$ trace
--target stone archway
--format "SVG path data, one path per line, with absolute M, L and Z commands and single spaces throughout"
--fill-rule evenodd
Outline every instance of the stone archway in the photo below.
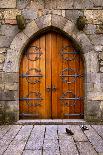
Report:
M 87 61 L 90 52 L 93 56 L 93 47 L 90 41 L 86 35 L 82 32 L 79 32 L 76 28 L 75 24 L 69 20 L 61 16 L 48 14 L 48 15 L 43 16 L 34 20 L 27 24 L 26 29 L 16 35 L 12 42 L 10 46 L 10 48 L 7 52 L 7 55 L 3 70 L 5 73 L 6 74 L 10 74 L 17 75 L 19 71 L 19 65 L 21 56 L 23 51 L 25 47 L 30 41 L 37 33 L 41 33 L 42 30 L 45 31 L 47 27 L 55 27 L 59 29 L 69 36 L 75 43 L 77 46 L 81 48 L 81 51 L 85 61 L 85 80 L 86 78 L 85 85 L 85 105 L 84 118 L 86 118 L 87 108 L 87 95 L 86 90 L 88 86 L 87 85 L 87 81 L 90 76 L 90 68 L 88 67 L 90 63 L 91 60 Z M 14 94 L 13 101 L 15 101 L 15 105 L 13 104 L 9 105 L 9 111 L 11 111 L 11 109 L 15 119 L 16 120 L 20 119 L 19 118 L 19 103 L 18 105 L 19 99 L 18 93 L 19 95 L 19 89 L 17 89 Z M 17 85 L 18 87 L 19 85 L 19 79 L 16 81 Z

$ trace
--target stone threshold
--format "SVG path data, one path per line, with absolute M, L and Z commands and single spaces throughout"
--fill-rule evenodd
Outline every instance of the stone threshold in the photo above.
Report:
M 42 119 L 28 120 L 24 119 L 26 120 L 22 119 L 24 120 L 20 120 L 15 123 L 15 124 L 22 125 L 76 125 L 87 124 L 85 120 L 81 119 Z

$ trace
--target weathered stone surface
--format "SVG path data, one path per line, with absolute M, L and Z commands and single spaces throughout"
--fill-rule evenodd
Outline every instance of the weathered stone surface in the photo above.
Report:
M 53 126 L 55 125 L 48 125 L 46 128 L 45 139 L 58 139 L 57 130 L 57 125 Z
M 94 89 L 94 84 L 92 83 L 88 83 L 86 84 L 87 86 L 87 92 L 92 92 Z
M 103 6 L 103 1 L 102 0 L 98 0 L 97 2 L 97 0 L 93 0 L 94 6 L 96 7 L 100 6 L 99 7 Z
M 7 155 L 9 154 L 14 155 L 14 154 L 17 155 L 15 154 L 20 155 L 22 154 L 20 153 L 22 153 L 28 138 L 33 127 L 32 125 L 27 125 L 29 126 L 23 126 L 16 137 L 14 139 L 10 144 L 8 148 L 5 152 L 4 154 Z M 16 152 L 14 151 L 17 150 Z
M 44 8 L 47 9 L 56 9 L 56 1 L 55 0 L 51 1 L 53 0 L 45 0 L 45 3 Z
M 0 48 L 5 47 L 9 47 L 12 40 L 12 37 L 4 36 L 0 35 Z
M 5 86 L 5 90 L 18 90 L 18 83 L 6 83 Z
M 77 35 L 77 39 L 78 39 L 82 47 L 83 53 L 85 53 L 89 52 L 93 50 L 93 47 L 89 38 L 88 37 L 88 36 L 81 32 L 80 31 Z
M 93 100 L 95 101 L 92 100 L 90 100 L 92 101 L 88 101 L 87 106 L 87 114 L 92 117 L 94 118 L 92 119 L 96 119 L 101 117 L 100 107 L 100 103 L 102 102 L 98 101 Z
M 52 10 L 52 14 L 59 15 L 63 14 L 62 13 L 62 11 L 60 10 Z
M 85 131 L 85 133 L 91 143 L 97 152 L 98 153 L 103 153 L 103 142 L 102 138 L 98 135 L 92 127 L 88 126 L 89 130 Z
M 67 0 L 69 1 L 65 0 L 63 0 L 59 1 L 61 0 L 56 0 L 56 8 L 59 9 L 73 9 L 73 0 Z
M 0 54 L 0 63 L 3 63 L 5 60 L 5 58 L 4 54 Z
M 27 149 L 38 150 L 42 149 L 43 145 L 44 135 L 45 130 L 45 126 L 34 126 L 34 128 L 33 128 L 31 136 L 29 138 L 25 148 Z
M 24 150 L 23 155 L 42 155 L 42 150 Z
M 0 54 L 4 53 L 5 54 L 7 49 L 5 48 L 0 48 Z
M 26 27 L 23 32 L 29 37 L 30 37 L 38 31 L 39 29 L 37 25 L 34 20 L 33 21 L 29 23 Z
M 102 52 L 103 50 L 103 46 L 99 45 L 95 46 L 94 45 L 95 51 L 100 52 Z
M 16 25 L 17 25 L 17 23 L 16 19 L 5 19 L 5 24 Z
M 0 139 L 2 139 L 9 130 L 10 130 L 11 126 L 12 125 L 7 125 L 3 126 L 0 126 Z
M 25 19 L 32 19 L 32 20 L 37 18 L 37 10 L 36 12 L 34 8 L 30 9 L 27 8 L 22 10 L 22 15 L 23 15 Z
M 85 33 L 88 34 L 93 34 L 91 35 L 95 34 L 96 30 L 96 25 L 91 24 L 87 24 L 87 26 L 85 28 Z
M 93 148 L 93 147 L 90 142 L 77 142 L 76 144 L 79 150 L 80 154 L 81 155 L 97 155 L 97 153 Z
M 10 72 L 12 73 L 2 73 L 2 78 L 4 83 L 13 83 L 11 84 L 18 82 L 19 78 L 19 74 L 18 73 L 14 73 Z
M 103 11 L 101 10 L 86 10 L 85 9 L 84 14 L 86 17 L 88 23 L 93 24 L 102 24 L 103 20 Z
M 7 9 L 9 10 L 5 10 L 3 13 L 4 17 L 4 19 L 16 19 L 16 15 L 20 15 L 21 13 L 21 11 L 17 9 Z
M 14 138 L 19 131 L 21 127 L 22 126 L 18 125 L 14 126 L 16 125 L 12 126 L 10 130 L 8 130 L 10 131 L 6 133 L 4 137 L 0 140 L 0 149 L 1 147 L 0 152 L 2 154 L 3 154 L 5 150 L 6 150 L 8 146 Z
M 16 91 L 6 90 L 3 92 L 2 90 L 2 98 L 1 99 L 3 100 L 14 101 L 18 99 L 18 95 Z
M 22 9 L 27 8 L 25 7 L 29 4 L 29 0 L 17 0 L 17 7 L 18 9 Z
M 41 29 L 52 25 L 51 22 L 51 14 L 50 14 L 48 15 L 47 15 L 37 18 L 35 21 L 37 24 L 40 30 Z
M 15 36 L 19 31 L 17 26 L 7 25 L 2 25 L 1 28 L 2 35 L 4 35 L 10 37 L 10 35 L 13 39 Z
M 97 25 L 96 28 L 96 33 L 99 34 L 103 34 L 103 24 L 99 24 L 101 25 Z
M 74 1 L 74 8 L 77 9 L 92 9 L 93 7 L 94 6 L 92 1 L 88 0 L 89 1 L 85 0 L 77 0 L 79 1 L 75 0 Z
M 0 8 L 15 8 L 16 6 L 16 0 L 8 0 L 10 1 L 7 0 L 3 1 L 5 0 L 0 0 Z
M 103 126 L 101 125 L 92 125 L 92 126 L 99 135 L 103 138 Z
M 69 35 L 73 34 L 74 26 L 75 26 L 74 23 L 69 20 L 68 20 L 65 26 L 64 26 L 63 30 L 69 34 Z
M 94 100 L 103 100 L 103 93 L 101 92 L 91 92 L 89 93 L 88 94 L 88 99 L 96 101 Z
M 79 16 L 83 16 L 83 11 L 79 10 L 66 10 L 65 13 L 66 18 L 67 18 L 71 21 L 75 23 L 76 23 L 76 21 Z
M 17 112 L 19 109 L 18 101 L 5 101 L 5 106 L 4 104 L 5 108 L 5 112 L 12 112 L 10 113 L 14 112 Z
M 53 15 L 52 16 L 52 25 L 61 29 L 63 29 L 68 20 L 67 19 L 62 17 L 63 16 Z

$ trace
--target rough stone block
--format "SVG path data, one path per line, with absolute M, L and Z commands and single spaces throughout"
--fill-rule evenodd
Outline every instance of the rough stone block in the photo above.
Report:
M 77 38 L 79 41 L 82 47 L 83 53 L 87 53 L 93 50 L 93 46 L 90 39 L 89 40 L 88 36 L 81 32 L 78 32 L 77 37 Z
M 75 23 L 76 23 L 76 21 L 79 16 L 83 16 L 83 11 L 79 10 L 66 10 L 65 13 L 66 18 L 67 18 L 71 21 Z
M 5 57 L 4 54 L 0 54 L 0 64 L 4 62 L 5 61 Z
M 52 25 L 61 29 L 63 29 L 68 20 L 67 19 L 62 17 L 63 16 L 53 15 L 52 16 Z
M 101 34 L 98 35 L 94 34 L 96 35 L 91 35 L 87 36 L 90 38 L 92 44 L 96 46 L 102 46 L 103 44 L 103 35 Z
M 0 8 L 16 8 L 16 0 L 8 0 L 10 1 L 6 0 L 0 0 Z
M 103 1 L 101 0 L 96 1 L 98 0 L 92 0 L 94 4 L 95 7 L 102 7 L 103 5 Z
M 86 15 L 87 23 L 94 24 L 102 24 L 103 20 L 103 10 L 85 10 L 84 13 L 85 17 Z
M 92 92 L 94 89 L 94 84 L 92 83 L 88 83 L 86 84 L 87 90 L 87 92 Z
M 23 32 L 29 37 L 31 37 L 34 33 L 38 31 L 39 29 L 37 25 L 34 20 L 32 22 L 28 23 L 28 24 L 24 30 Z
M 10 37 L 10 35 L 13 39 L 14 37 L 19 31 L 17 26 L 8 25 L 6 24 L 7 25 L 2 25 L 1 28 L 2 35 L 4 35 Z
M 85 0 L 74 0 L 74 8 L 77 9 L 92 9 L 94 6 L 93 1 L 87 0 L 89 1 Z
M 73 33 L 73 31 L 75 27 L 74 23 L 69 20 L 68 20 L 66 24 L 63 29 L 63 30 L 69 34 L 70 35 L 74 34 Z
M 7 49 L 5 48 L 0 48 L 0 54 L 4 53 L 5 54 Z
M 51 1 L 53 0 L 45 0 L 45 6 L 44 4 L 45 9 L 56 9 L 56 0 Z
M 5 19 L 5 24 L 16 25 L 17 25 L 17 23 L 16 19 Z
M 99 45 L 95 46 L 94 47 L 95 51 L 100 52 L 102 52 L 103 50 L 103 46 Z
M 17 7 L 18 9 L 22 9 L 27 8 L 25 7 L 29 4 L 29 0 L 17 0 Z
M 101 24 L 96 26 L 96 33 L 99 34 L 103 34 L 103 23 Z
M 7 47 L 9 47 L 11 42 L 13 38 L 12 37 L 4 36 L 1 35 L 0 38 L 0 48 Z
M 25 19 L 31 19 L 32 20 L 37 18 L 37 11 L 34 10 L 36 9 L 29 9 L 27 8 L 22 10 L 22 15 L 23 15 Z
M 67 0 L 69 1 L 65 0 L 56 0 L 56 4 L 57 2 L 56 7 L 58 9 L 73 9 L 73 0 Z
M 17 9 L 10 9 L 6 10 L 3 12 L 4 18 L 5 19 L 16 19 L 16 16 L 21 14 L 21 11 Z
M 5 112 L 18 112 L 19 110 L 19 106 L 18 101 L 5 101 Z
M 39 18 L 35 20 L 35 21 L 40 29 L 50 26 L 51 26 L 51 15 L 49 14 L 50 15 L 46 15 Z
M 100 106 L 101 102 L 99 101 L 88 101 L 87 106 L 87 114 L 90 116 L 94 116 L 94 118 L 100 118 L 101 116 Z
M 96 25 L 91 24 L 87 24 L 84 31 L 85 31 L 86 34 L 93 34 L 91 35 L 95 34 L 96 30 Z
M 6 83 L 5 86 L 5 90 L 18 90 L 18 83 L 12 83 L 14 84 L 8 83 Z
M 6 91 L 2 91 L 2 98 L 0 98 L 4 101 L 14 101 L 18 99 L 18 95 L 16 91 L 10 91 L 12 90 L 8 91 L 10 90 L 4 90 Z
M 13 83 L 14 83 L 18 82 L 19 78 L 19 74 L 17 73 L 7 73 L 3 72 L 2 77 L 4 83 L 10 83 L 8 84 Z

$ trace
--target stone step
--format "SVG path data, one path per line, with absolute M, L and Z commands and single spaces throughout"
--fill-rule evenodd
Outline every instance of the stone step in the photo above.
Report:
M 36 119 L 34 120 L 20 120 L 16 122 L 16 124 L 23 125 L 76 125 L 87 124 L 87 122 L 82 119 Z

